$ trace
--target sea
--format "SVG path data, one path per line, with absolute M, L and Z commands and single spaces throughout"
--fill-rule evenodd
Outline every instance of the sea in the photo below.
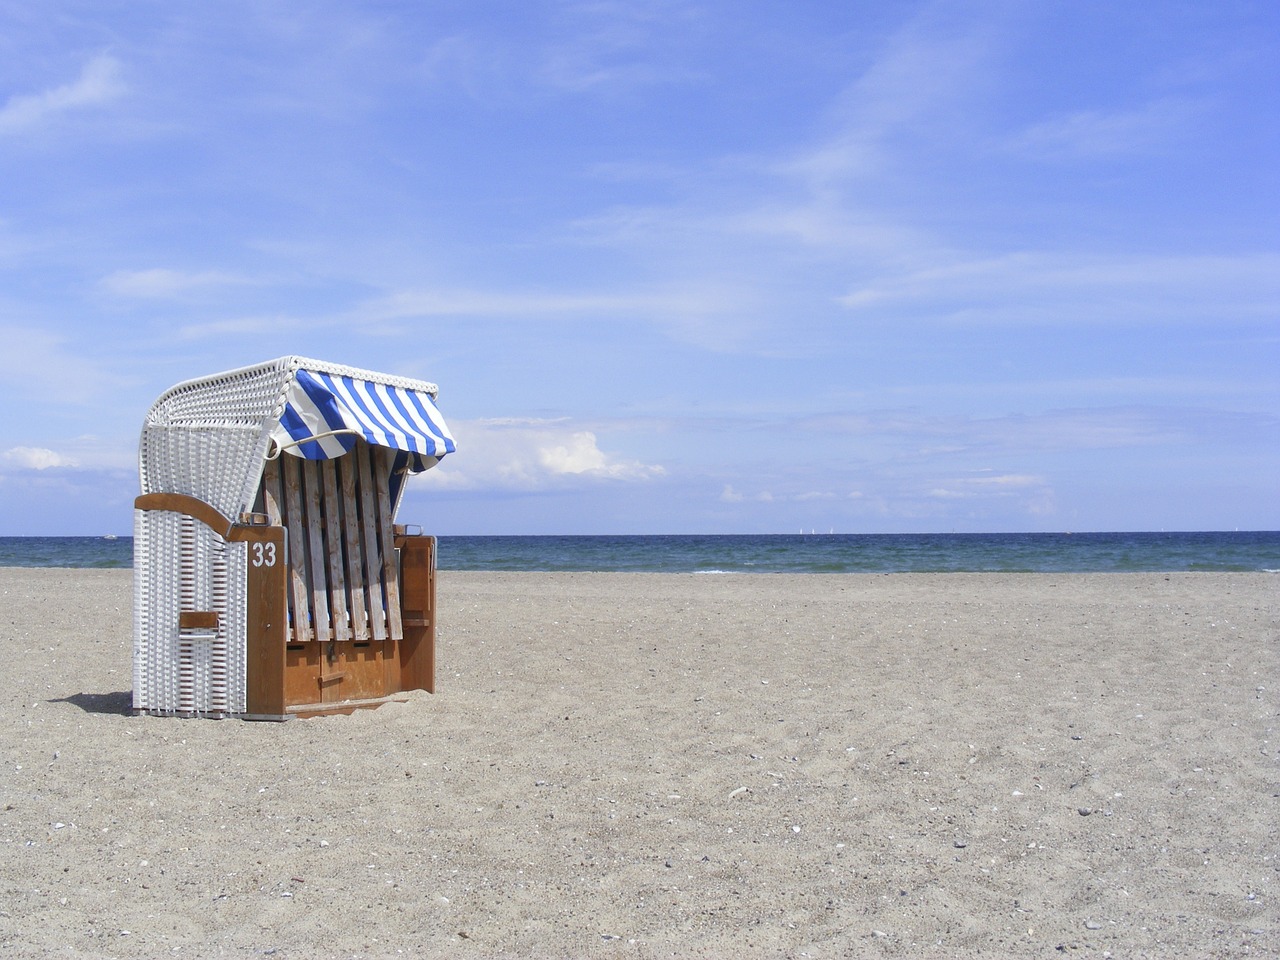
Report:
M 1280 532 L 1230 532 L 851 534 L 579 536 L 440 536 L 437 562 L 443 570 L 558 572 L 757 573 L 1044 572 L 1178 572 L 1185 571 L 1280 572 Z M 0 567 L 128 568 L 133 563 L 131 537 L 0 537 Z

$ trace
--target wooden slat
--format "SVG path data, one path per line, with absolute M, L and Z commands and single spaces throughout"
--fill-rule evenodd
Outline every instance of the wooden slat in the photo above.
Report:
M 343 532 L 345 547 L 348 592 L 351 618 L 351 636 L 357 640 L 372 640 L 367 609 L 367 589 L 365 583 L 359 502 L 357 498 L 357 459 L 367 457 L 367 445 L 361 439 L 352 453 L 336 461 L 340 472 L 343 507 Z
M 358 461 L 359 479 L 359 508 L 364 547 L 364 583 L 371 630 L 375 641 L 387 640 L 388 635 L 388 623 L 381 581 L 382 564 L 377 532 L 377 498 L 371 463 L 378 452 L 371 447 L 364 450 Z
M 335 460 L 324 460 L 317 464 L 321 477 L 323 494 L 322 515 L 328 575 L 331 623 L 335 641 L 351 640 L 350 618 L 348 610 L 343 543 L 342 503 L 339 493 Z
M 382 573 L 388 616 L 389 637 L 397 641 L 403 639 L 398 578 L 392 523 L 392 511 L 389 488 L 389 475 L 393 455 L 388 451 L 379 450 L 380 455 L 375 462 L 375 484 L 377 496 L 379 545 L 382 557 Z
M 279 459 L 265 461 L 262 482 L 262 507 L 267 516 L 269 524 L 283 526 L 281 487 L 281 473 Z
M 189 629 L 196 630 L 217 630 L 219 619 L 218 611 L 201 611 L 187 610 L 179 612 L 179 630 L 185 630 Z
M 281 528 L 273 526 L 233 527 L 227 538 L 233 541 L 248 541 L 252 557 L 255 543 L 264 545 L 263 558 L 273 560 L 271 564 L 249 565 L 247 589 L 246 680 L 246 710 L 249 715 L 277 717 L 285 715 L 285 664 L 287 641 L 287 580 L 284 562 L 285 534 Z
M 315 461 L 301 461 L 305 533 L 310 554 L 308 571 L 310 577 L 309 592 L 316 642 L 329 642 L 332 638 L 332 634 L 326 578 L 326 564 L 322 525 L 323 519 L 321 504 L 323 484 L 318 472 L 314 469 Z
M 265 462 L 261 488 L 261 505 L 269 525 L 284 527 L 288 524 L 284 475 L 279 458 Z M 295 568 L 295 559 L 291 554 L 289 558 L 288 589 L 289 634 L 291 639 L 304 639 L 309 632 L 309 612 L 304 606 L 301 617 L 298 616 L 295 582 L 300 582 L 300 577 Z M 289 533 L 286 541 L 297 548 L 297 540 Z
M 303 534 L 303 499 L 301 485 L 301 461 L 291 455 L 280 461 L 281 502 L 288 533 L 289 557 L 289 592 L 292 617 L 293 640 L 307 642 L 314 638 L 311 607 L 311 595 L 308 585 L 308 540 Z

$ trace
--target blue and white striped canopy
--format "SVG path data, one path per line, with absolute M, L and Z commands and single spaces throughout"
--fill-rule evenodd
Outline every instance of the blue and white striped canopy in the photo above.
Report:
M 445 455 L 456 451 L 455 443 L 430 393 L 352 377 L 298 369 L 286 392 L 284 410 L 272 435 L 281 451 L 311 460 L 334 459 L 353 449 L 357 437 L 363 436 L 370 444 L 391 448 L 408 454 L 408 469 L 416 474 L 433 466 Z

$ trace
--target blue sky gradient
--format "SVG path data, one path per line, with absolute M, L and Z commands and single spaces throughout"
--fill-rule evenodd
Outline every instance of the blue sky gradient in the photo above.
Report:
M 1280 6 L 1270 2 L 793 2 L 633 0 L 629 2 L 107 3 L 0 3 L 0 535 L 129 533 L 141 418 L 161 391 L 185 379 L 293 353 L 436 381 L 460 451 L 411 485 L 401 517 L 438 534 L 1280 529 Z

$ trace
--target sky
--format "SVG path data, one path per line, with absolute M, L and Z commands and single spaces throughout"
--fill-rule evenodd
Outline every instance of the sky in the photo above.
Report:
M 441 535 L 1280 529 L 1280 6 L 1272 0 L 667 0 L 334 2 L 0 1 L 0 535 L 130 534 L 140 428 L 149 405 L 175 382 L 295 354 L 433 381 L 459 450 L 410 485 L 398 517 Z

